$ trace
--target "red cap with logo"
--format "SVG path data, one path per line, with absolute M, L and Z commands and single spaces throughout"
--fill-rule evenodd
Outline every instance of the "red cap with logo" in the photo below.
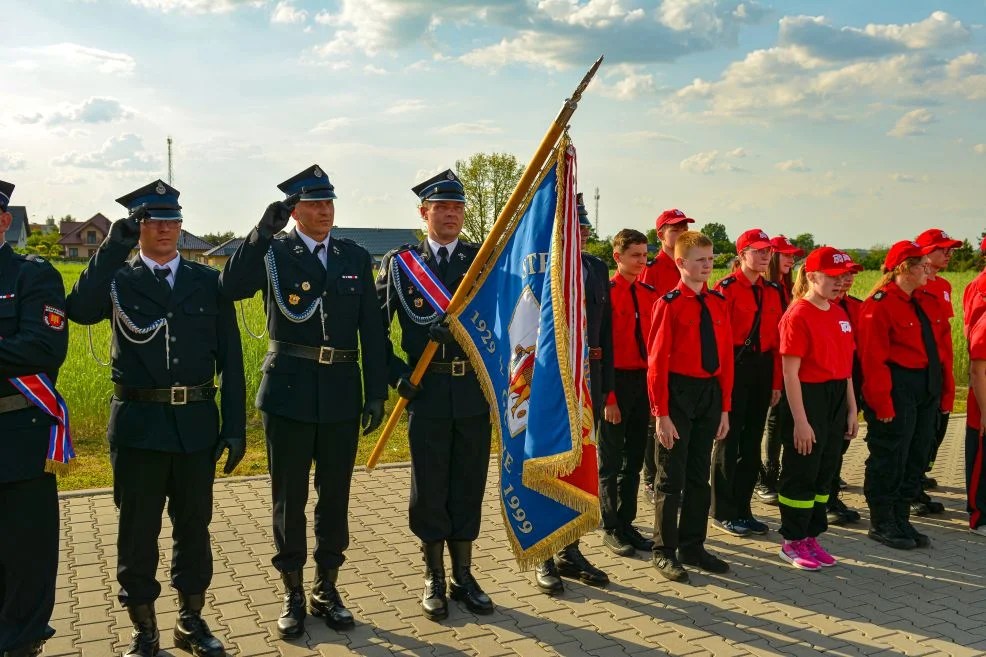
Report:
M 824 246 L 814 250 L 807 256 L 804 267 L 806 272 L 819 272 L 831 276 L 840 276 L 846 273 L 855 273 L 862 270 L 861 266 L 853 262 L 850 255 L 829 246 Z
M 938 247 L 933 245 L 931 246 L 922 246 L 915 241 L 907 240 L 903 240 L 898 242 L 891 246 L 885 259 L 884 266 L 888 271 L 892 271 L 902 263 L 909 258 L 920 258 Z
M 758 228 L 754 228 L 746 231 L 740 235 L 736 242 L 736 247 L 738 252 L 742 252 L 746 248 L 757 250 L 765 248 L 770 248 L 772 245 L 770 238 L 765 232 Z
M 665 210 L 656 220 L 656 227 L 659 231 L 664 225 L 683 223 L 694 223 L 694 219 L 687 217 L 683 211 L 676 209 Z
M 774 252 L 793 255 L 797 257 L 802 257 L 805 255 L 805 251 L 793 243 L 790 239 L 783 235 L 777 235 L 769 241 Z
M 947 233 L 940 229 L 935 228 L 927 230 L 920 234 L 914 241 L 922 247 L 933 247 L 932 251 L 939 248 L 944 249 L 950 249 L 957 248 L 962 246 L 962 242 L 954 239 Z

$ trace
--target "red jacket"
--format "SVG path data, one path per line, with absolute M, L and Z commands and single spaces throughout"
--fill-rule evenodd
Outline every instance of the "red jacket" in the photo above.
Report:
M 772 390 L 780 390 L 782 385 L 781 359 L 777 353 L 780 343 L 779 331 L 778 327 L 786 299 L 784 287 L 760 276 L 754 284 L 741 272 L 728 275 L 719 281 L 714 288 L 725 296 L 733 335 L 733 345 L 738 348 L 744 344 L 752 329 L 757 307 L 753 289 L 758 288 L 762 306 L 759 334 L 760 338 L 760 348 L 763 353 L 775 352 Z
M 643 370 L 647 368 L 647 359 L 641 357 L 635 333 L 636 322 L 639 321 L 645 345 L 649 333 L 653 307 L 659 297 L 650 285 L 638 282 L 629 283 L 618 271 L 610 280 L 610 297 L 612 313 L 612 333 L 614 364 L 615 370 Z M 630 291 L 632 286 L 635 291 L 639 313 L 639 318 Z M 615 392 L 610 392 L 607 399 L 607 405 L 616 402 Z
M 681 279 L 679 271 L 673 257 L 669 256 L 662 248 L 656 257 L 651 261 L 640 275 L 638 281 L 652 286 L 658 295 L 663 295 L 675 288 Z

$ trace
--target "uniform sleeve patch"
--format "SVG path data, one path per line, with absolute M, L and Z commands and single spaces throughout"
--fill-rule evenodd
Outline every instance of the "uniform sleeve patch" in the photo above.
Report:
M 57 331 L 63 331 L 65 328 L 66 320 L 64 311 L 49 305 L 45 305 L 43 313 L 43 320 L 46 326 L 51 329 Z

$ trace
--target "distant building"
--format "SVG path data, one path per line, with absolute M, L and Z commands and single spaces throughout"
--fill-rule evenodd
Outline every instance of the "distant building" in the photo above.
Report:
M 375 265 L 379 265 L 381 259 L 388 252 L 405 244 L 416 244 L 420 242 L 417 230 L 408 228 L 365 228 L 333 227 L 332 232 L 332 237 L 344 238 L 352 240 L 367 250 L 373 258 Z
M 80 222 L 63 221 L 58 225 L 61 236 L 57 243 L 63 250 L 62 256 L 67 259 L 88 259 L 94 255 L 99 246 L 108 234 L 111 221 L 99 212 L 86 221 Z
M 9 206 L 7 211 L 12 215 L 13 220 L 4 237 L 4 241 L 17 248 L 25 248 L 27 239 L 31 231 L 25 206 Z
M 216 247 L 208 242 L 207 242 L 183 229 L 179 238 L 177 247 L 180 254 L 185 259 L 201 263 L 206 263 L 207 259 L 205 254 Z
M 205 264 L 218 269 L 222 269 L 228 260 L 244 241 L 244 238 L 233 238 L 204 253 L 204 260 Z

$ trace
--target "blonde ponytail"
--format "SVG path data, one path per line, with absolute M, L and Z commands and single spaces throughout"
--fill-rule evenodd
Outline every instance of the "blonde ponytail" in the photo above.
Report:
M 798 272 L 792 287 L 792 300 L 797 301 L 804 298 L 809 293 L 809 283 L 808 276 L 805 270 L 805 266 L 801 266 L 798 270 Z

